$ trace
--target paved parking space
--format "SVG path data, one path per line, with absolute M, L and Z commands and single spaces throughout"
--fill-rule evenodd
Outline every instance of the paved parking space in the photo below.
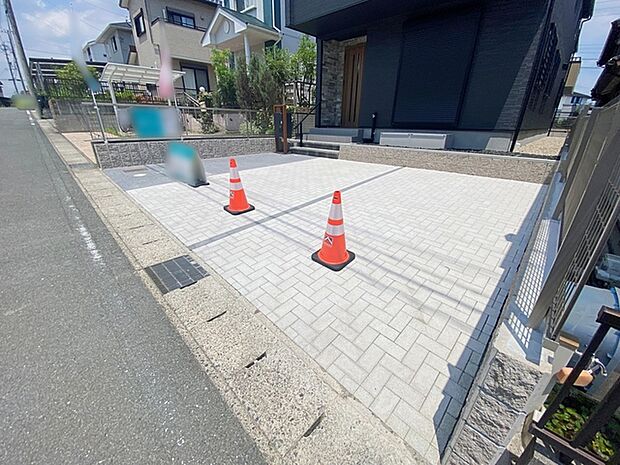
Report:
M 108 171 L 109 175 L 177 237 L 215 269 L 348 390 L 423 455 L 437 462 L 456 420 L 498 316 L 542 202 L 544 187 L 536 184 L 417 169 L 308 157 L 265 154 L 238 158 L 242 180 L 255 211 L 235 218 L 222 209 L 228 198 L 228 175 L 222 172 L 222 160 L 205 160 L 210 185 L 195 189 L 166 179 L 162 166 L 151 166 L 139 173 L 118 169 Z M 348 246 L 358 257 L 338 274 L 311 261 L 309 256 L 321 246 L 332 192 L 341 189 Z

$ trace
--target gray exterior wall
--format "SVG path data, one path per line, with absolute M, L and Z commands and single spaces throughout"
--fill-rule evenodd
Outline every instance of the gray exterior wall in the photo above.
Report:
M 92 142 L 93 148 L 99 165 L 102 169 L 129 166 L 163 163 L 166 156 L 168 140 L 114 140 L 107 143 L 101 142 Z M 200 157 L 205 159 L 273 152 L 275 148 L 275 141 L 273 137 L 229 138 L 187 138 L 182 141 L 195 147 Z

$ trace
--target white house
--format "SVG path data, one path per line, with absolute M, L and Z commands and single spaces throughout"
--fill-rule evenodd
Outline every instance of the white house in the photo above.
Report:
M 85 61 L 103 62 L 124 63 L 130 63 L 136 60 L 134 42 L 131 24 L 124 22 L 115 22 L 107 25 L 97 38 L 86 43 L 82 50 Z
M 577 92 L 573 92 L 571 95 L 566 95 L 561 98 L 558 108 L 559 113 L 568 115 L 577 112 L 586 105 L 591 104 L 593 99 L 588 95 Z
M 97 42 L 96 40 L 90 40 L 83 46 L 82 51 L 83 57 L 85 61 L 92 62 L 108 62 L 108 57 L 105 45 Z
M 300 33 L 284 26 L 285 11 L 284 0 L 222 0 L 202 40 L 202 45 L 207 48 L 230 49 L 236 57 L 243 55 L 248 62 L 252 53 L 263 51 L 266 47 L 275 46 L 284 48 L 292 52 L 296 51 L 301 37 Z

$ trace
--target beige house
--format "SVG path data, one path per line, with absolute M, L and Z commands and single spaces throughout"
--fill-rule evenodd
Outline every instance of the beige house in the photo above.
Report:
M 279 0 L 120 0 L 119 5 L 128 10 L 133 32 L 138 65 L 159 68 L 161 50 L 166 43 L 172 59 L 172 68 L 185 73 L 177 88 L 178 92 L 194 95 L 201 86 L 210 91 L 214 89 L 215 77 L 211 63 L 211 50 L 215 48 L 232 50 L 236 60 L 244 55 L 248 60 L 251 53 L 263 53 L 265 48 L 274 45 L 293 51 L 297 49 L 301 33 L 287 28 L 283 25 L 285 16 L 285 1 Z
M 218 4 L 210 1 L 201 0 L 120 0 L 120 6 L 128 10 L 132 27 L 139 65 L 157 68 L 161 65 L 160 54 L 163 47 L 167 45 L 172 61 L 172 68 L 185 73 L 182 79 L 177 82 L 177 92 L 194 96 L 201 86 L 210 91 L 214 88 L 215 78 L 210 61 L 210 50 L 201 46 L 201 40 L 216 12 Z

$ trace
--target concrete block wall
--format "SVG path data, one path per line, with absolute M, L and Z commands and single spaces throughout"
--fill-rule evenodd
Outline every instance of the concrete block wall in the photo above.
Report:
M 389 147 L 372 145 L 344 144 L 340 147 L 339 158 L 348 160 L 434 170 L 529 182 L 544 184 L 548 184 L 557 168 L 558 161 L 552 160 L 486 154 Z
M 51 99 L 49 102 L 50 112 L 54 121 L 54 125 L 59 132 L 80 132 L 95 131 L 100 132 L 99 124 L 96 114 L 91 104 L 85 106 L 82 101 L 62 100 Z M 112 107 L 99 107 L 102 117 L 107 120 L 114 117 L 114 112 Z
M 100 167 L 105 169 L 119 167 L 163 163 L 166 155 L 168 140 L 114 140 L 107 143 L 100 141 L 92 143 Z M 273 152 L 275 148 L 275 142 L 273 137 L 252 137 L 250 138 L 195 138 L 183 139 L 184 143 L 194 146 L 201 158 L 215 158 Z

